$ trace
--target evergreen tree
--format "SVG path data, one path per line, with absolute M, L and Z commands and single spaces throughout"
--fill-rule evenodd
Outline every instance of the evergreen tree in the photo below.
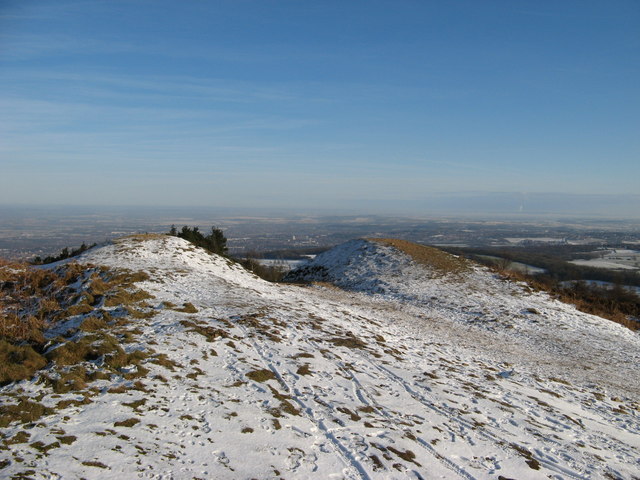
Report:
M 221 229 L 215 227 L 211 227 L 211 232 L 206 238 L 208 245 L 208 249 L 213 252 L 222 255 L 226 255 L 228 249 L 226 244 L 227 240 L 223 233 Z
M 210 252 L 224 256 L 227 254 L 228 249 L 226 244 L 227 240 L 222 230 L 215 227 L 211 227 L 211 232 L 206 237 L 202 234 L 197 226 L 192 228 L 184 225 L 179 233 L 176 230 L 174 225 L 169 233 L 175 232 L 178 237 L 187 240 L 195 245 L 203 248 Z

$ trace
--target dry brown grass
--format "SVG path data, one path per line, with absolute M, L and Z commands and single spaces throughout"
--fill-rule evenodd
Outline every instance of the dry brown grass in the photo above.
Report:
M 93 317 L 89 317 L 83 320 L 80 326 L 80 330 L 87 332 L 93 332 L 105 330 L 109 326 L 106 320 L 102 318 Z
M 182 304 L 184 305 L 180 308 L 174 308 L 174 310 L 179 312 L 186 313 L 197 313 L 198 309 L 191 303 L 187 302 Z
M 42 333 L 46 325 L 45 318 L 55 311 L 59 306 L 57 301 L 51 293 L 52 287 L 62 284 L 60 277 L 51 271 L 31 268 L 27 265 L 13 262 L 0 261 L 0 280 L 1 284 L 0 299 L 0 338 L 16 343 L 25 341 L 33 343 L 40 343 L 44 341 Z
M 147 292 L 137 289 L 131 290 L 124 288 L 119 288 L 113 293 L 107 294 L 107 298 L 103 304 L 107 307 L 113 307 L 122 305 L 127 306 L 140 302 L 144 300 L 153 298 L 153 296 Z
M 154 357 L 150 360 L 151 362 L 162 366 L 173 372 L 177 369 L 182 368 L 182 365 L 168 358 L 167 354 L 161 353 L 153 356 Z
M 468 261 L 461 257 L 457 257 L 436 248 L 430 247 L 399 239 L 374 238 L 369 240 L 394 247 L 404 253 L 408 255 L 416 262 L 431 268 L 435 273 L 443 275 L 448 274 L 457 274 L 466 272 L 470 270 L 470 265 Z
M 87 382 L 88 380 L 85 367 L 77 366 L 63 373 L 58 377 L 53 379 L 47 378 L 47 382 L 53 389 L 54 393 L 61 394 L 83 390 L 87 387 Z
M 353 349 L 355 348 L 360 349 L 367 349 L 367 344 L 359 338 L 358 338 L 350 332 L 347 332 L 344 337 L 337 337 L 339 336 L 329 338 L 325 340 L 337 346 L 341 346 Z
M 100 296 L 105 294 L 111 287 L 109 283 L 104 281 L 100 275 L 95 272 L 90 278 L 90 286 L 88 290 L 91 295 L 96 296 Z
M 260 369 L 245 373 L 247 377 L 256 382 L 264 382 L 271 379 L 276 379 L 275 374 L 271 370 L 267 369 Z
M 47 361 L 30 346 L 26 345 L 19 346 L 13 345 L 4 340 L 0 340 L 0 385 L 32 377 L 36 371 L 42 368 L 46 365 Z
M 51 269 L 34 267 L 26 264 L 0 260 L 0 385 L 31 378 L 48 365 L 48 369 L 40 374 L 40 380 L 57 393 L 86 390 L 92 381 L 115 373 L 129 379 L 145 376 L 149 372 L 142 364 L 151 353 L 143 351 L 125 352 L 120 344 L 133 341 L 133 336 L 141 333 L 122 327 L 133 321 L 147 318 L 156 312 L 146 301 L 152 295 L 136 287 L 136 283 L 150 279 L 148 273 L 125 270 L 116 270 L 70 262 Z M 44 331 L 73 316 L 82 316 L 79 328 L 70 329 L 51 341 L 47 352 L 41 355 L 45 346 Z M 87 361 L 100 366 L 99 373 L 86 374 Z M 191 304 L 184 304 L 184 312 L 197 311 Z M 131 364 L 137 368 L 122 374 L 122 368 Z M 104 308 L 114 307 L 118 315 L 111 316 Z M 216 336 L 216 332 L 207 332 L 208 336 Z
M 40 404 L 32 401 L 25 397 L 21 397 L 16 404 L 8 404 L 0 405 L 0 427 L 4 428 L 14 422 L 25 423 L 34 422 L 43 416 L 52 413 L 51 409 L 47 408 Z
M 60 266 L 53 270 L 33 267 L 26 264 L 0 260 L 0 338 L 15 344 L 26 342 L 34 346 L 44 344 L 43 331 L 56 322 L 69 316 L 86 313 L 92 310 L 90 304 L 93 299 L 89 294 L 82 298 L 73 296 L 72 289 L 68 286 L 81 280 L 90 266 L 81 266 L 71 263 Z
M 113 307 L 122 306 L 133 312 L 135 309 L 136 318 L 145 318 L 150 315 L 137 315 L 139 312 L 134 307 L 140 307 L 144 308 L 148 306 L 141 303 L 146 300 L 154 298 L 151 294 L 136 287 L 135 284 L 138 282 L 149 280 L 149 275 L 145 272 L 119 271 L 106 277 L 105 285 L 98 285 L 103 290 L 104 302 L 104 307 Z
M 54 362 L 59 366 L 70 366 L 79 364 L 86 361 L 91 361 L 101 359 L 103 367 L 112 370 L 117 370 L 128 365 L 137 365 L 142 372 L 141 362 L 149 356 L 149 353 L 139 350 L 127 353 L 121 348 L 119 339 L 112 335 L 103 331 L 88 334 L 75 341 L 71 340 L 49 351 L 46 355 L 47 359 Z
M 40 344 L 44 342 L 43 332 L 47 324 L 44 320 L 30 315 L 22 317 L 14 313 L 6 313 L 2 312 L 0 315 L 0 338 L 4 339 L 8 339 L 15 343 L 24 341 L 36 344 Z
M 133 417 L 128 419 L 127 420 L 114 422 L 114 426 L 117 427 L 127 427 L 131 428 L 132 427 L 141 422 L 140 421 L 140 420 L 136 418 Z
M 119 244 L 125 243 L 126 241 L 131 240 L 141 242 L 152 239 L 156 239 L 167 238 L 167 234 L 153 233 L 145 233 L 143 234 L 134 234 L 122 237 L 114 240 L 114 243 Z
M 125 355 L 124 351 L 120 347 L 116 338 L 110 335 L 102 333 L 86 335 L 75 341 L 68 341 L 47 352 L 46 357 L 60 366 L 74 365 L 85 361 L 96 360 L 104 355 L 117 356 Z
M 209 325 L 203 324 L 197 324 L 191 321 L 183 320 L 180 322 L 187 330 L 185 331 L 192 331 L 204 336 L 207 342 L 214 342 L 218 338 L 229 338 L 229 334 L 226 330 L 214 327 Z
M 93 312 L 93 307 L 86 303 L 81 303 L 79 304 L 70 306 L 65 309 L 65 314 L 69 316 L 83 315 Z
M 138 306 L 145 308 L 147 310 L 143 310 L 135 308 L 129 306 L 125 307 L 125 309 L 129 317 L 135 319 L 147 319 L 155 316 L 157 312 L 156 312 L 147 304 L 142 304 Z

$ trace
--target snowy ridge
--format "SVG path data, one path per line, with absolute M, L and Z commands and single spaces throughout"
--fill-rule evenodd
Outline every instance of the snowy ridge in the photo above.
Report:
M 558 370 L 552 373 L 561 376 L 571 375 L 574 381 L 589 382 L 591 378 L 599 379 L 609 388 L 640 396 L 640 370 L 635 368 L 640 362 L 640 336 L 624 327 L 604 319 L 577 311 L 574 307 L 552 299 L 545 293 L 531 291 L 526 285 L 503 280 L 480 265 L 470 264 L 467 272 L 444 275 L 435 269 L 415 263 L 411 257 L 384 243 L 359 239 L 348 242 L 318 256 L 311 262 L 290 274 L 291 280 L 326 281 L 348 290 L 366 293 L 381 301 L 394 303 L 396 307 L 419 316 L 465 325 L 475 329 L 473 343 L 478 343 L 483 333 L 490 332 L 487 348 L 495 351 L 518 350 L 512 361 L 523 362 L 530 356 L 531 367 L 548 364 Z M 620 365 L 626 365 L 636 371 L 633 375 Z
M 540 479 L 634 478 L 640 476 L 640 407 L 637 402 L 640 344 L 637 334 L 501 280 L 478 267 L 454 277 L 438 274 L 388 245 L 364 240 L 352 241 L 318 257 L 299 277 L 332 282 L 345 289 L 320 285 L 306 287 L 268 284 L 227 261 L 171 236 L 131 237 L 86 253 L 79 262 L 148 273 L 149 278 L 136 285 L 151 295 L 152 317 L 131 319 L 130 334 L 137 340 L 126 349 L 149 349 L 166 361 L 143 363 L 148 373 L 134 381 L 126 379 L 127 366 L 120 374 L 96 380 L 81 391 L 55 395 L 36 379 L 2 387 L 0 397 L 8 403 L 19 390 L 50 408 L 69 398 L 86 400 L 50 411 L 32 425 L 13 423 L 1 429 L 6 449 L 0 451 L 0 476 L 8 478 L 29 472 L 28 478 L 194 478 L 495 479 L 499 478 Z M 187 311 L 166 307 L 188 303 L 195 308 Z M 21 432 L 28 433 L 28 441 L 14 441 Z M 101 368 L 97 359 L 85 368 Z

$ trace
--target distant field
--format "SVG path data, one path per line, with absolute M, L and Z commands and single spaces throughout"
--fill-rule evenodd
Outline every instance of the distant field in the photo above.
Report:
M 309 259 L 303 260 L 277 259 L 256 259 L 261 265 L 271 267 L 280 266 L 284 266 L 288 270 L 294 269 L 303 264 L 309 261 Z
M 546 269 L 523 263 L 514 261 L 509 264 L 508 269 L 516 271 L 523 273 L 532 274 L 539 274 L 548 272 Z M 488 255 L 478 255 L 478 257 L 498 262 L 502 260 L 501 257 Z
M 580 259 L 569 261 L 573 264 L 590 267 L 614 270 L 640 270 L 640 251 L 636 250 L 620 249 L 615 249 L 613 250 L 603 251 L 601 258 L 584 259 Z

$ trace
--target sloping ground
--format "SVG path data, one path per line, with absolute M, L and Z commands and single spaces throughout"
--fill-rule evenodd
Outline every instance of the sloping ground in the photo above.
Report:
M 419 264 L 427 266 L 432 274 L 448 275 L 464 273 L 471 270 L 471 266 L 469 262 L 462 258 L 447 253 L 441 250 L 400 239 L 385 239 L 379 238 L 370 240 L 372 241 L 391 246 L 411 257 L 413 261 Z
M 353 240 L 320 255 L 303 267 L 290 273 L 289 280 L 330 282 L 350 291 L 365 293 L 419 318 L 430 319 L 430 330 L 445 325 L 458 342 L 483 350 L 508 362 L 525 365 L 527 369 L 558 376 L 568 376 L 575 382 L 596 384 L 621 395 L 640 396 L 640 335 L 607 320 L 577 311 L 574 307 L 551 299 L 545 292 L 534 292 L 527 285 L 503 280 L 482 267 L 437 250 L 399 240 Z
M 149 296 L 129 314 L 120 311 L 108 325 L 127 353 L 142 352 L 133 363 L 105 371 L 105 356 L 84 359 L 83 368 L 106 373 L 63 393 L 36 379 L 2 387 L 0 476 L 4 478 L 348 478 L 461 478 L 465 479 L 532 478 L 632 478 L 637 475 L 640 444 L 639 407 L 633 400 L 639 345 L 637 336 L 616 325 L 582 314 L 535 294 L 523 297 L 522 286 L 503 284 L 476 267 L 453 278 L 426 270 L 388 244 L 354 241 L 316 258 L 316 272 L 322 281 L 333 280 L 352 291 L 267 284 L 230 263 L 174 237 L 138 237 L 90 251 L 79 261 L 107 267 L 147 272 L 148 278 L 135 285 Z M 553 323 L 567 338 L 599 334 L 599 349 L 616 340 L 628 362 L 610 367 L 628 372 L 630 389 L 604 378 L 585 381 L 572 370 L 563 376 L 562 354 L 540 350 L 539 358 L 550 356 L 547 364 L 536 370 L 527 334 L 545 334 L 546 323 Z M 601 375 L 605 359 L 592 358 L 594 375 Z M 555 335 L 541 341 L 546 348 L 566 337 Z M 31 415 L 9 417 L 7 411 L 28 409 Z M 115 313 L 119 307 L 96 303 L 95 308 Z M 72 339 L 78 342 L 89 333 L 79 330 Z M 95 313 L 78 314 L 75 325 Z M 518 354 L 526 361 L 507 363 L 504 358 L 518 359 Z M 480 306 L 492 312 L 467 311 Z M 615 355 L 605 361 L 618 362 Z

